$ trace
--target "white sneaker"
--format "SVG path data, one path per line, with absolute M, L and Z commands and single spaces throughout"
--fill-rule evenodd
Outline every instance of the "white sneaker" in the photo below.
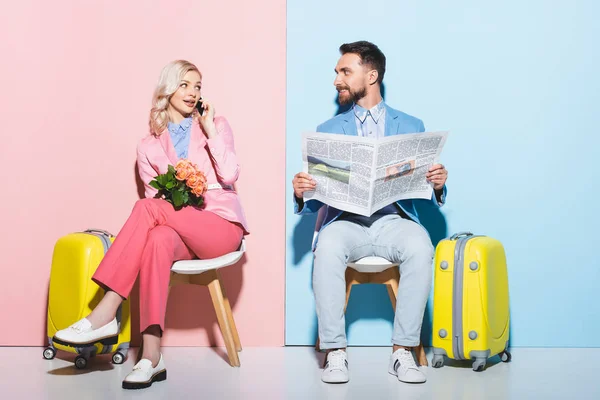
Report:
M 426 382 L 426 375 L 418 368 L 411 352 L 403 348 L 400 348 L 391 355 L 389 367 L 389 373 L 397 376 L 398 380 L 407 383 L 422 383 Z
M 150 387 L 152 383 L 166 380 L 167 376 L 166 368 L 161 354 L 158 364 L 154 369 L 152 366 L 152 362 L 147 359 L 142 359 L 134 366 L 132 371 L 127 375 L 122 384 L 123 389 L 140 389 Z
M 85 317 L 67 328 L 62 330 L 57 331 L 52 340 L 54 342 L 63 345 L 73 347 L 82 347 L 94 345 L 96 343 L 100 343 L 106 345 L 113 345 L 118 343 L 118 332 L 119 328 L 116 318 L 107 324 L 99 328 L 94 330 L 90 322 Z
M 346 352 L 342 350 L 336 350 L 328 353 L 327 357 L 327 361 L 324 369 L 322 375 L 322 381 L 326 383 L 345 383 L 349 381 L 348 364 Z

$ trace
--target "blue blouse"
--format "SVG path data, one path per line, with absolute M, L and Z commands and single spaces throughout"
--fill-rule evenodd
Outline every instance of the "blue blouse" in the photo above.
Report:
M 188 157 L 188 150 L 190 141 L 192 122 L 192 118 L 188 117 L 183 120 L 178 124 L 171 122 L 168 123 L 168 130 L 176 152 L 178 158 L 180 159 Z

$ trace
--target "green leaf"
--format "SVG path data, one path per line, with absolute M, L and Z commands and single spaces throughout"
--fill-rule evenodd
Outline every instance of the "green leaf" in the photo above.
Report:
M 190 193 L 186 191 L 184 192 L 183 193 L 183 203 L 186 204 L 189 202 L 190 198 Z
M 156 180 L 152 180 L 149 184 L 151 184 L 149 185 L 156 189 L 161 189 L 161 188 L 157 181 Z
M 180 207 L 183 203 L 183 194 L 182 192 L 177 190 L 172 193 L 173 203 L 175 207 Z
M 166 188 L 167 189 L 171 189 L 177 184 L 171 180 L 167 182 L 165 186 Z
M 168 172 L 172 174 L 175 174 L 176 172 L 176 171 L 173 165 L 168 165 Z
M 158 175 L 156 178 L 157 181 L 160 186 L 163 187 L 165 186 L 168 180 L 167 176 L 164 174 L 160 174 L 162 175 Z

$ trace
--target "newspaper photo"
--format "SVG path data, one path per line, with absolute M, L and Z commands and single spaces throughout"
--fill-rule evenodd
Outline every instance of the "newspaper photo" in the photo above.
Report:
M 433 192 L 432 184 L 427 182 L 426 175 L 430 167 L 437 163 L 448 135 L 447 131 L 395 135 L 377 139 L 339 134 L 319 133 L 304 133 L 302 137 L 303 172 L 309 173 L 316 182 L 316 190 L 304 192 L 303 199 L 306 201 L 315 199 L 338 209 L 369 217 L 378 210 L 396 201 L 406 199 L 431 199 Z

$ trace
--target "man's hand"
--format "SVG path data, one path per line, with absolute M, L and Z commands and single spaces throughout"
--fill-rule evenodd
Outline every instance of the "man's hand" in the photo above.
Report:
M 314 191 L 316 187 L 316 181 L 313 180 L 311 176 L 304 172 L 300 172 L 294 176 L 292 183 L 293 184 L 294 194 L 296 198 L 301 199 L 303 198 L 303 193 L 306 191 Z
M 442 164 L 434 164 L 429 170 L 426 176 L 427 181 L 433 183 L 433 188 L 437 191 L 442 190 L 446 182 L 448 176 L 448 172 Z

